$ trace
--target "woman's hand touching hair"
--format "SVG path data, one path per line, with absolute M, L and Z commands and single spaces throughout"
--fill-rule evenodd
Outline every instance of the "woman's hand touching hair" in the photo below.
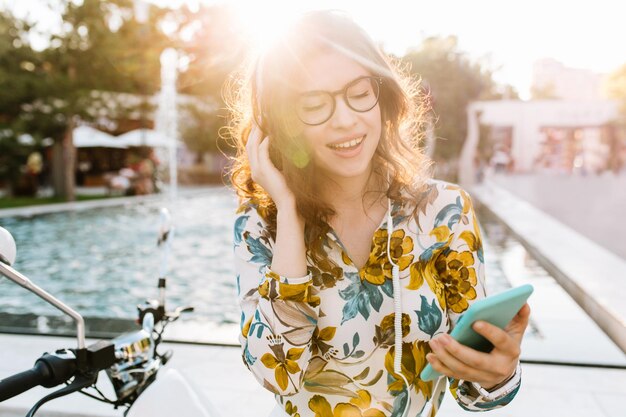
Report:
M 271 160 L 269 152 L 270 138 L 264 134 L 260 127 L 254 121 L 247 139 L 246 150 L 249 162 L 251 174 L 251 178 L 265 190 L 270 196 L 279 209 L 287 204 L 295 205 L 295 197 L 293 193 L 289 188 L 283 174 L 279 171 Z

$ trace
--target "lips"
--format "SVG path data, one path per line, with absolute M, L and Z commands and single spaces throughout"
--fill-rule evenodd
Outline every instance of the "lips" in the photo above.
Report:
M 366 135 L 358 135 L 348 138 L 344 138 L 340 140 L 326 145 L 330 148 L 334 150 L 347 150 L 355 148 L 361 144 L 365 138 Z

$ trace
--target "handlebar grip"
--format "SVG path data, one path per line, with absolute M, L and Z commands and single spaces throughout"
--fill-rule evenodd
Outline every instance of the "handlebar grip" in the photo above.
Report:
M 39 385 L 50 388 L 60 384 L 68 380 L 75 375 L 77 367 L 75 354 L 72 351 L 61 349 L 52 354 L 46 353 L 36 361 L 34 366 L 29 370 L 11 376 L 0 381 L 0 402 L 18 395 L 34 387 Z
M 31 369 L 8 377 L 0 381 L 0 402 L 18 395 L 38 385 L 46 384 L 52 376 L 52 372 L 46 363 L 38 360 Z

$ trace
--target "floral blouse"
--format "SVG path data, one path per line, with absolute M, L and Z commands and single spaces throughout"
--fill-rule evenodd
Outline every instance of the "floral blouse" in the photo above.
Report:
M 387 216 L 383 220 L 373 235 L 369 259 L 359 271 L 332 228 L 322 238 L 320 262 L 315 263 L 308 253 L 308 275 L 304 277 L 284 277 L 270 270 L 273 241 L 262 213 L 249 203 L 240 206 L 234 225 L 234 243 L 239 301 L 242 310 L 240 339 L 244 362 L 263 386 L 275 394 L 278 402 L 289 416 L 333 417 L 354 416 L 381 417 L 402 416 L 408 402 L 408 416 L 435 415 L 443 399 L 446 384 L 420 380 L 419 375 L 428 362 L 425 357 L 430 350 L 429 341 L 437 334 L 450 332 L 464 311 L 476 300 L 485 297 L 484 264 L 481 236 L 469 195 L 457 185 L 431 180 L 419 203 L 417 220 L 397 202 L 391 203 L 392 233 L 389 248 Z M 476 384 L 450 379 L 450 393 L 465 410 L 478 411 L 499 408 L 512 400 L 522 383 L 519 366 L 516 372 L 493 396 Z M 399 267 L 401 288 L 402 328 L 401 378 L 394 370 L 394 302 L 390 256 Z

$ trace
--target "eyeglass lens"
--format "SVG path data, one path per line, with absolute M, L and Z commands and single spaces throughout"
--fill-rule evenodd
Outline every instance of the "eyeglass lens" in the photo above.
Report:
M 322 124 L 331 118 L 335 108 L 335 99 L 332 93 L 323 91 L 319 91 L 305 94 L 301 96 L 297 104 L 297 109 L 298 115 L 302 122 L 312 125 Z M 379 87 L 377 79 L 373 77 L 364 77 L 356 80 L 347 85 L 345 89 L 335 94 L 342 94 L 345 102 L 352 110 L 359 112 L 365 112 L 370 110 L 377 104 L 379 92 Z

